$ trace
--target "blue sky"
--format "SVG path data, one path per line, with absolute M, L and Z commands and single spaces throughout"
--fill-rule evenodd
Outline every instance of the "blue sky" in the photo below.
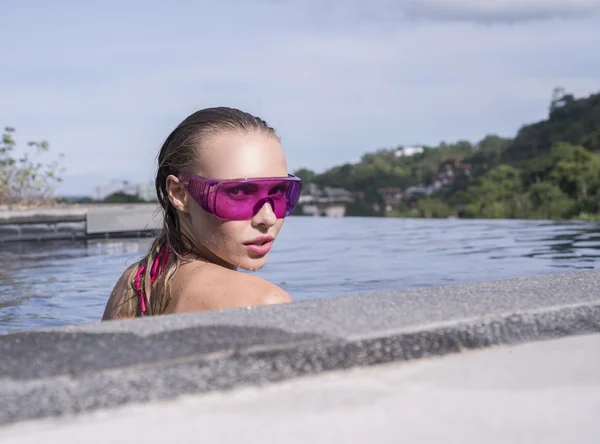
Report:
M 55 151 L 65 152 L 65 181 L 58 191 L 64 194 L 90 194 L 92 187 L 116 178 L 144 182 L 152 180 L 156 154 L 166 136 L 187 114 L 206 106 L 231 105 L 257 114 L 273 125 L 281 136 L 291 170 L 304 166 L 320 171 L 337 164 L 358 161 L 363 153 L 401 144 L 429 144 L 462 139 L 477 141 L 489 132 L 512 137 L 522 124 L 545 118 L 553 88 L 559 85 L 578 96 L 600 91 L 600 59 L 597 46 L 600 39 L 600 0 L 327 0 L 224 0 L 217 2 L 179 1 L 105 1 L 101 2 L 0 0 L 2 55 L 0 59 L 0 125 L 17 127 L 17 141 L 47 139 Z

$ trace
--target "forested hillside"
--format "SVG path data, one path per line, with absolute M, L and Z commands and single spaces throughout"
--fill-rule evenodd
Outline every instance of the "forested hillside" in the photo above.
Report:
M 421 153 L 405 156 L 398 147 L 365 154 L 359 163 L 337 166 L 321 174 L 316 174 L 307 168 L 295 172 L 305 180 L 321 187 L 338 187 L 347 189 L 355 194 L 355 202 L 348 207 L 347 215 L 380 216 L 396 216 L 493 218 L 596 219 L 600 212 L 600 93 L 577 99 L 557 88 L 550 103 L 548 118 L 540 122 L 523 126 L 512 139 L 489 135 L 477 143 L 465 141 L 424 148 Z

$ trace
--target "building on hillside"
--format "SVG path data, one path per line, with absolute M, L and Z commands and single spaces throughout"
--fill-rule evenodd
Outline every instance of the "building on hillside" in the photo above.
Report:
M 406 157 L 415 155 L 416 154 L 420 154 L 424 152 L 424 147 L 420 146 L 410 146 L 406 147 L 400 147 L 396 149 L 395 154 L 396 157 L 401 157 L 406 156 Z
M 353 200 L 352 193 L 347 190 L 343 188 L 329 187 L 325 187 L 323 190 L 324 197 L 334 198 L 334 199 L 342 201 L 350 202 Z
M 307 184 L 303 185 L 302 194 L 300 201 L 308 201 L 312 199 L 317 198 L 325 199 L 327 198 L 336 200 L 345 201 L 349 202 L 353 200 L 353 196 L 351 192 L 343 188 L 333 187 L 329 187 L 319 188 L 316 184 L 312 183 Z
M 427 187 L 420 185 L 416 186 L 412 186 L 407 188 L 404 192 L 404 196 L 408 198 L 418 196 L 428 196 L 432 194 L 433 190 Z
M 303 214 L 316 216 L 341 217 L 345 215 L 347 205 L 354 200 L 351 192 L 342 188 L 328 187 L 321 189 L 313 183 L 307 183 L 303 188 L 299 203 Z
M 317 185 L 313 183 L 305 183 L 307 184 L 303 184 L 302 188 L 301 195 L 306 196 L 318 196 L 320 195 L 320 191 Z
M 351 195 L 354 200 L 358 200 L 358 201 L 366 199 L 366 192 L 362 191 L 355 191 L 351 193 Z
M 386 187 L 384 188 L 379 188 L 378 191 L 382 198 L 385 204 L 388 209 L 394 206 L 398 206 L 402 201 L 402 190 L 397 187 Z

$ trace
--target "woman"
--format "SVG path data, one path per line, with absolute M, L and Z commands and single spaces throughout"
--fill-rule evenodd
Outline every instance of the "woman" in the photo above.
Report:
M 284 218 L 294 210 L 300 196 L 301 180 L 288 174 L 285 156 L 275 131 L 259 118 L 239 110 L 228 108 L 211 108 L 198 111 L 186 118 L 168 137 L 160 150 L 155 184 L 158 198 L 164 214 L 164 226 L 145 257 L 127 269 L 117 283 L 107 303 L 103 320 L 162 314 L 290 302 L 291 296 L 279 287 L 258 277 L 237 271 L 238 267 L 247 270 L 257 270 L 264 266 L 269 251 L 282 226 Z

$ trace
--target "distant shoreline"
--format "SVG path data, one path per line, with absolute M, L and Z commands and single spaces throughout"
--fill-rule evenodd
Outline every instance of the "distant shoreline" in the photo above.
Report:
M 69 222 L 76 220 L 85 220 L 89 211 L 99 212 L 112 212 L 120 208 L 124 210 L 131 210 L 133 206 L 147 210 L 153 206 L 160 213 L 160 207 L 157 202 L 133 203 L 108 203 L 98 202 L 96 203 L 58 203 L 53 205 L 31 206 L 16 206 L 0 205 L 0 225 L 8 225 L 30 223 L 46 223 Z M 510 220 L 533 220 L 559 222 L 577 221 L 584 222 L 600 222 L 600 215 L 586 215 L 565 219 L 549 219 L 527 218 L 518 219 L 512 218 L 462 218 L 457 216 L 443 217 L 426 217 L 418 215 L 402 214 L 387 214 L 383 216 L 344 216 L 344 218 L 362 217 L 383 218 L 429 219 L 493 220 L 497 219 Z M 304 218 L 309 217 L 326 217 L 328 216 L 297 215 L 293 215 Z

